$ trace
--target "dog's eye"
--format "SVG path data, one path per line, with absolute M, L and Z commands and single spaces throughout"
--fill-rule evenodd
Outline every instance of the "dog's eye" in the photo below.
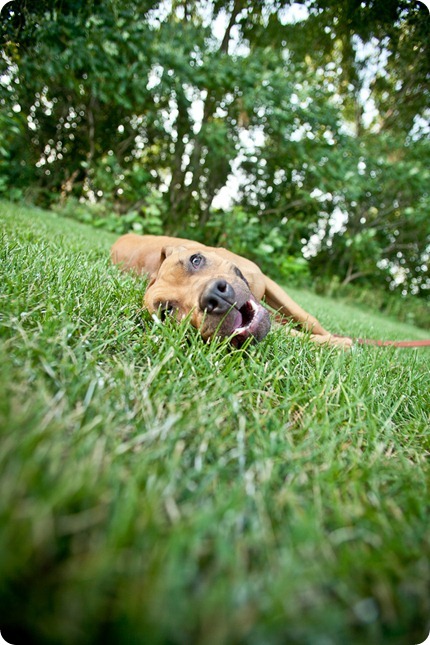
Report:
M 160 303 L 158 307 L 159 315 L 161 321 L 165 321 L 167 317 L 173 314 L 175 309 L 174 306 L 169 303 Z
M 195 254 L 190 257 L 190 262 L 193 267 L 196 268 L 200 267 L 204 262 L 204 257 L 200 254 Z

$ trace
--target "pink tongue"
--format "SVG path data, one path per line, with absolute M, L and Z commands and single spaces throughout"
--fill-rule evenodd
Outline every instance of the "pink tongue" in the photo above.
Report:
M 243 325 L 243 319 L 242 315 L 240 311 L 237 311 L 233 325 L 233 330 L 237 329 Z

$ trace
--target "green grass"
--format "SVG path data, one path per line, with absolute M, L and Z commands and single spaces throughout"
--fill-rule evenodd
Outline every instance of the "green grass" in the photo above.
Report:
M 223 341 L 206 345 L 184 325 L 157 326 L 141 309 L 144 283 L 110 266 L 108 251 L 114 236 L 41 211 L 2 203 L 0 209 L 2 229 L 1 268 L 0 420 L 1 424 L 0 495 L 0 631 L 11 643 L 76 644 L 227 644 L 272 645 L 414 644 L 425 640 L 430 618 L 429 416 L 430 400 L 429 351 L 363 347 L 347 354 L 286 336 L 284 327 L 275 328 L 260 345 L 232 351 Z M 296 290 L 292 295 L 334 332 L 385 338 L 425 338 L 424 331 Z

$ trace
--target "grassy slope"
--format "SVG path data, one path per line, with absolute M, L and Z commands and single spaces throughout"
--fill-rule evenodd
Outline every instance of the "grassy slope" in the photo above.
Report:
M 430 609 L 428 473 L 430 389 L 429 351 L 362 348 L 346 354 L 286 337 L 283 328 L 275 329 L 260 346 L 233 352 L 222 341 L 207 346 L 183 326 L 158 327 L 140 311 L 143 283 L 110 267 L 107 254 L 113 236 L 43 212 L 0 204 L 0 221 L 6 233 L 1 246 L 0 420 L 1 424 L 0 483 L 0 630 L 13 626 L 16 644 L 20 635 L 36 643 L 236 643 L 413 644 L 424 640 Z M 425 332 L 296 291 L 293 295 L 334 331 L 379 337 L 422 338 Z

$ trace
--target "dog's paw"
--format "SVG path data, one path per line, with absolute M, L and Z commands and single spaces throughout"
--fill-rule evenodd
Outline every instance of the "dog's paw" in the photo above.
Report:
M 354 344 L 353 339 L 349 337 L 343 336 L 330 335 L 327 342 L 330 344 L 345 350 L 349 350 L 353 348 Z

